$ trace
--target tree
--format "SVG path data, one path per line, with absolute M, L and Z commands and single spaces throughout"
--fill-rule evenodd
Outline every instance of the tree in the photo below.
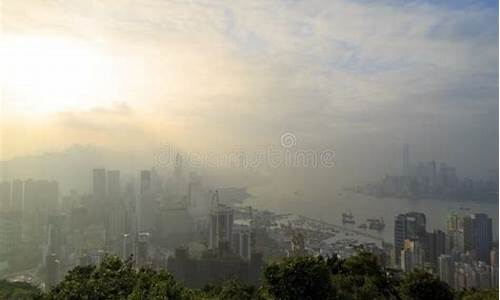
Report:
M 269 264 L 264 270 L 264 276 L 269 294 L 277 299 L 283 300 L 300 299 L 333 299 L 334 294 L 334 290 L 331 283 L 331 272 L 326 260 L 320 256 L 318 257 L 299 257 L 287 258 L 280 262 Z
M 0 280 L 0 299 L 13 299 L 20 300 L 37 299 L 40 295 L 40 290 L 37 288 L 27 283 L 17 282 L 9 282 L 4 280 Z
M 489 290 L 466 290 L 459 293 L 458 294 L 456 298 L 460 300 L 495 300 L 499 299 L 499 294 L 498 289 L 493 289 Z
M 307 256 L 288 258 L 271 263 L 264 268 L 264 284 L 258 287 L 234 280 L 208 285 L 201 290 L 188 289 L 179 284 L 172 276 L 164 271 L 156 271 L 146 268 L 136 269 L 131 260 L 122 261 L 117 257 L 107 255 L 99 266 L 76 267 L 68 273 L 62 282 L 46 294 L 42 295 L 40 299 L 117 299 L 140 300 L 145 299 L 160 300 L 269 300 L 273 299 L 284 300 L 300 299 L 361 300 L 369 299 L 388 300 L 426 300 L 430 299 L 449 300 L 461 300 L 498 299 L 498 290 L 479 291 L 473 290 L 461 291 L 455 295 L 448 285 L 426 271 L 418 270 L 406 274 L 402 280 L 392 271 L 383 267 L 379 264 L 376 256 L 361 249 L 356 255 L 344 260 L 334 256 L 328 258 Z M 37 299 L 38 290 L 26 284 L 0 281 L 0 299 Z
M 133 267 L 133 263 L 130 259 L 123 263 L 118 257 L 112 256 L 106 256 L 99 267 L 91 266 L 82 267 L 78 266 L 69 272 L 61 283 L 44 296 L 45 299 L 192 299 L 190 291 L 183 287 L 174 280 L 173 276 L 165 272 L 157 272 L 150 269 L 143 269 L 137 270 Z
M 399 283 L 392 275 L 392 273 L 381 267 L 376 256 L 359 248 L 358 253 L 342 262 L 333 264 L 334 270 L 338 270 L 336 274 L 333 274 L 332 281 L 337 293 L 337 299 L 398 299 L 397 287 Z
M 262 291 L 255 286 L 249 285 L 237 280 L 228 280 L 219 285 L 210 284 L 206 286 L 203 290 L 205 297 L 210 299 L 229 300 L 251 300 L 266 299 L 262 294 L 261 296 Z
M 409 300 L 427 300 L 431 299 L 448 300 L 453 300 L 454 294 L 448 285 L 435 276 L 424 270 L 418 269 L 414 271 L 406 274 L 401 284 L 400 291 L 402 299 Z

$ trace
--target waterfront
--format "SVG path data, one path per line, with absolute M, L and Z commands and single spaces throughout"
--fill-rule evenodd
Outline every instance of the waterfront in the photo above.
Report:
M 445 231 L 446 217 L 451 211 L 465 214 L 476 213 L 487 213 L 493 220 L 494 240 L 498 240 L 498 203 L 488 202 L 457 201 L 430 199 L 377 198 L 361 194 L 339 190 L 331 193 L 331 197 L 327 197 L 313 193 L 303 192 L 299 194 L 294 192 L 286 193 L 274 193 L 271 185 L 255 187 L 247 189 L 252 196 L 245 203 L 259 209 L 267 209 L 275 212 L 301 214 L 312 218 L 316 218 L 332 224 L 342 225 L 342 212 L 352 212 L 357 223 L 349 226 L 360 231 L 357 226 L 366 222 L 366 218 L 383 218 L 386 225 L 384 230 L 379 232 L 372 230 L 366 230 L 370 234 L 379 236 L 387 242 L 393 243 L 394 218 L 397 214 L 412 211 L 423 212 L 427 217 L 427 230 L 440 229 Z M 468 210 L 460 208 L 468 208 Z

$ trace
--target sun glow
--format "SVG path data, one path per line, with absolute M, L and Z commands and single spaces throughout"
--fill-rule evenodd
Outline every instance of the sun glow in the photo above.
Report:
M 117 86 L 112 57 L 107 56 L 96 48 L 83 42 L 69 39 L 45 37 L 33 37 L 3 36 L 0 49 L 2 70 L 2 87 L 4 96 L 8 95 L 8 102 L 2 100 L 3 105 L 18 112 L 30 113 L 51 112 L 75 108 L 85 108 L 116 101 L 117 93 Z

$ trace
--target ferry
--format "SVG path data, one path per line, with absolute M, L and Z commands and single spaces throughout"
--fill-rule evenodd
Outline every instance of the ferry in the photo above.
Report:
M 385 228 L 385 224 L 383 218 L 379 218 L 381 219 L 367 219 L 367 221 L 369 224 L 369 229 L 374 230 L 380 231 L 384 229 Z
M 345 224 L 355 224 L 354 218 L 352 214 L 353 213 L 343 213 L 342 216 L 342 223 Z

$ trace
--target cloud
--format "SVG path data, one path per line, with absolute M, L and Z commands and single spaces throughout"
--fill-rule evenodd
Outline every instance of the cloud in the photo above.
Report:
M 481 143 L 498 142 L 498 37 L 498 11 L 491 9 L 492 2 L 457 1 L 449 5 L 434 1 L 166 1 L 159 0 L 133 1 L 36 1 L 22 2 L 6 0 L 4 4 L 5 29 L 20 34 L 55 34 L 81 38 L 114 54 L 117 72 L 123 76 L 123 107 L 101 108 L 92 111 L 59 113 L 56 118 L 63 126 L 98 132 L 111 132 L 119 128 L 141 132 L 161 131 L 164 125 L 179 139 L 191 140 L 188 144 L 247 144 L 269 142 L 285 131 L 292 131 L 311 143 L 325 143 L 349 149 L 356 138 L 369 144 L 392 144 L 410 140 L 431 157 L 445 148 L 452 152 L 460 147 L 461 133 L 481 134 L 474 145 L 469 146 L 466 167 L 477 170 L 497 160 L 497 147 L 482 148 Z M 478 152 L 483 158 L 481 163 L 476 159 Z

